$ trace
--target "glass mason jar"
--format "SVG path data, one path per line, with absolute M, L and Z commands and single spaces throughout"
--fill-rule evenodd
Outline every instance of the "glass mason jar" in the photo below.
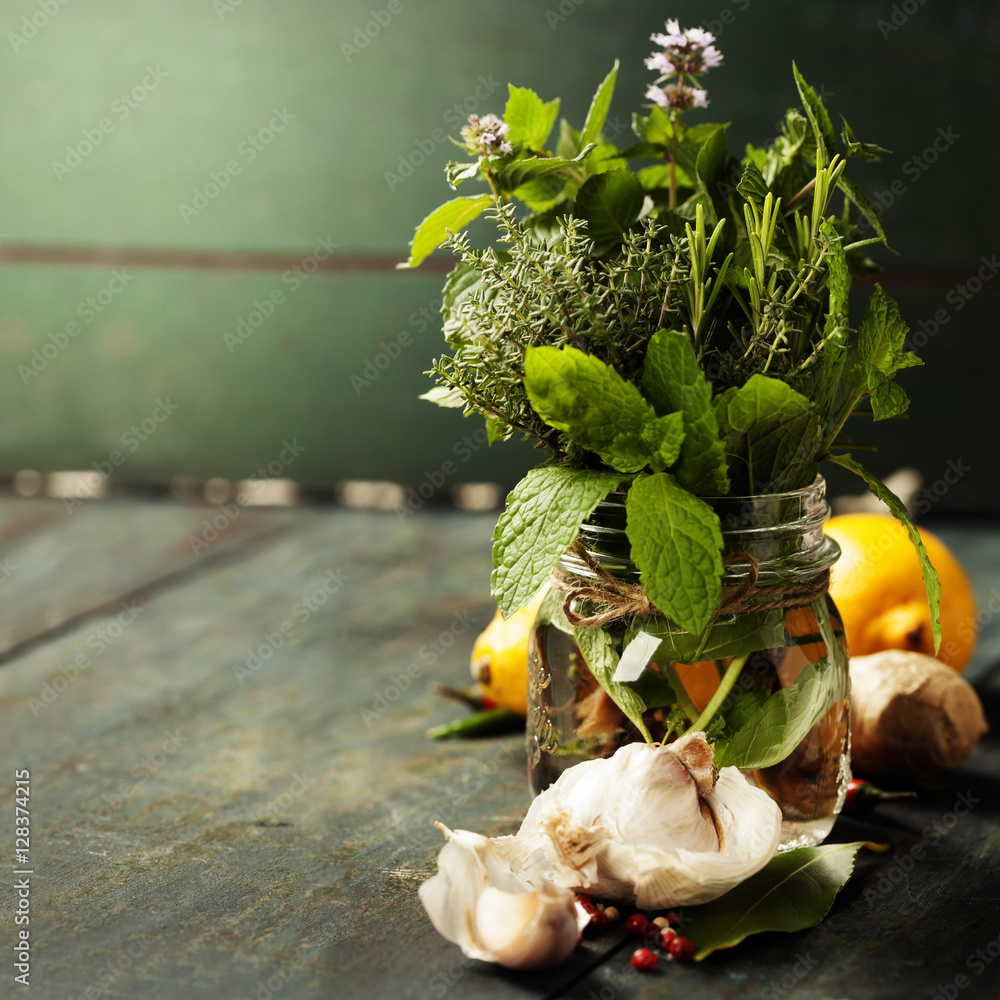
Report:
M 801 740 L 780 750 L 783 759 L 742 769 L 747 778 L 770 795 L 783 810 L 781 850 L 819 843 L 828 833 L 842 807 L 850 777 L 848 652 L 842 622 L 821 581 L 841 550 L 822 530 L 829 513 L 822 477 L 806 488 L 779 494 L 707 499 L 720 516 L 726 561 L 722 592 L 729 593 L 743 585 L 744 595 L 735 612 L 718 614 L 706 637 L 694 637 L 659 615 L 637 616 L 602 624 L 616 655 L 638 631 L 663 638 L 637 687 L 648 707 L 641 718 L 655 741 L 669 740 L 700 717 L 714 696 L 718 704 L 714 734 L 728 739 L 763 701 L 782 692 L 784 704 L 811 702 Z M 535 795 L 548 786 L 568 767 L 583 760 L 611 756 L 621 745 L 645 738 L 595 680 L 579 647 L 594 648 L 591 638 L 569 625 L 562 609 L 565 593 L 553 586 L 540 607 L 530 642 L 527 743 L 530 784 Z M 582 526 L 577 539 L 606 573 L 634 584 L 640 580 L 625 532 L 625 494 L 611 494 Z M 588 582 L 598 575 L 571 550 L 559 564 L 563 572 Z M 693 663 L 671 658 L 679 649 L 705 651 Z M 577 598 L 570 609 L 586 618 L 588 605 Z M 758 572 L 752 587 L 746 592 L 751 561 L 753 556 Z M 720 702 L 718 689 L 723 676 L 733 685 Z M 735 680 L 728 667 L 746 654 Z M 713 738 L 712 721 L 703 719 Z

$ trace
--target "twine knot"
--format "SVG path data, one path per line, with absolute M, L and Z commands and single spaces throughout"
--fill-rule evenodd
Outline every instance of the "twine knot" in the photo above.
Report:
M 663 614 L 649 598 L 641 584 L 631 583 L 609 573 L 586 549 L 577 538 L 570 549 L 589 569 L 597 579 L 588 580 L 557 567 L 552 574 L 551 584 L 565 593 L 563 608 L 568 623 L 574 627 L 599 627 L 621 618 Z M 724 567 L 739 563 L 747 563 L 747 576 L 737 585 L 723 591 L 712 619 L 746 610 L 761 611 L 798 607 L 809 603 L 828 592 L 830 573 L 826 569 L 813 578 L 802 583 L 758 588 L 759 562 L 752 554 L 740 551 L 726 555 L 722 561 Z M 576 600 L 587 601 L 592 607 L 592 613 L 583 617 L 571 609 Z

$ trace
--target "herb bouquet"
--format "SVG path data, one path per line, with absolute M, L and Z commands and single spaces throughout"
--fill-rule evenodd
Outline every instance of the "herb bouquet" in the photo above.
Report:
M 647 91 L 648 107 L 632 119 L 637 142 L 622 150 L 601 136 L 616 82 L 617 63 L 598 88 L 580 131 L 563 119 L 552 138 L 560 104 L 511 85 L 504 116 L 471 117 L 458 143 L 467 157 L 446 167 L 450 187 L 483 180 L 489 190 L 448 200 L 419 224 L 406 266 L 415 267 L 442 243 L 459 258 L 443 289 L 444 334 L 452 352 L 433 363 L 437 385 L 425 398 L 485 417 L 491 443 L 519 434 L 533 440 L 546 457 L 511 493 L 494 535 L 492 588 L 505 618 L 550 586 L 541 607 L 532 662 L 531 750 L 537 791 L 575 759 L 606 755 L 630 739 L 661 743 L 703 731 L 718 763 L 739 766 L 780 801 L 787 821 L 820 816 L 804 788 L 827 782 L 823 821 L 810 835 L 786 837 L 786 844 L 821 840 L 839 807 L 847 777 L 846 648 L 824 581 L 836 547 L 821 536 L 826 509 L 818 470 L 827 460 L 857 473 L 905 525 L 919 554 L 939 643 L 937 578 L 902 502 L 852 458 L 845 426 L 853 415 L 881 421 L 903 414 L 909 402 L 894 376 L 920 360 L 903 346 L 908 329 L 895 302 L 875 283 L 856 330 L 848 317 L 852 278 L 876 271 L 865 248 L 887 241 L 879 216 L 846 169 L 886 151 L 858 140 L 845 120 L 838 134 L 820 97 L 793 65 L 801 108 L 787 111 L 780 134 L 766 149 L 750 145 L 740 160 L 726 149 L 727 124 L 687 124 L 685 113 L 708 104 L 702 76 L 723 61 L 711 34 L 669 22 L 646 66 L 660 75 Z M 461 228 L 484 212 L 498 225 L 497 247 L 475 248 Z

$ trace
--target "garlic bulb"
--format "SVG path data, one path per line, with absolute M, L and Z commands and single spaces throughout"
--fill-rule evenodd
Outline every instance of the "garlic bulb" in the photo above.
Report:
M 588 919 L 570 889 L 544 883 L 534 886 L 530 880 L 513 872 L 489 838 L 468 831 L 452 830 L 436 823 L 448 840 L 438 856 L 438 873 L 420 886 L 419 896 L 436 929 L 447 939 L 459 945 L 466 956 L 516 969 L 535 969 L 555 964 L 571 954 Z
M 766 794 L 750 785 L 736 767 L 715 770 L 712 750 L 702 733 L 693 733 L 666 747 L 634 743 L 620 748 L 612 758 L 581 763 L 565 771 L 558 781 L 534 800 L 516 836 L 495 839 L 496 848 L 514 871 L 539 875 L 558 885 L 621 901 L 634 901 L 639 908 L 648 909 L 702 903 L 716 898 L 762 868 L 773 855 L 780 838 L 781 810 Z
M 751 786 L 736 767 L 714 768 L 712 749 L 701 733 L 692 733 L 668 746 L 629 743 L 611 757 L 573 765 L 532 803 L 517 835 L 492 839 L 436 824 L 448 839 L 438 858 L 439 872 L 420 887 L 421 899 L 436 929 L 471 957 L 519 969 L 539 968 L 559 962 L 572 952 L 589 917 L 575 901 L 574 888 L 648 909 L 710 902 L 762 868 L 776 851 L 781 829 L 781 810 L 765 793 Z

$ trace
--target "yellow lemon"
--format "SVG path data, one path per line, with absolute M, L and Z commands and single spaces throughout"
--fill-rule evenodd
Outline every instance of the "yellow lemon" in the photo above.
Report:
M 919 562 L 906 530 L 894 517 L 873 513 L 855 513 L 830 518 L 825 527 L 826 533 L 840 544 L 842 555 L 832 570 L 830 591 L 843 619 L 851 655 L 865 655 L 888 649 L 902 649 L 934 655 L 931 619 Z M 977 636 L 977 605 L 969 580 L 954 554 L 932 533 L 922 528 L 919 532 L 940 580 L 942 644 L 937 658 L 959 672 L 967 665 L 975 648 Z
M 491 699 L 496 705 L 526 715 L 527 704 L 528 643 L 535 616 L 544 596 L 544 591 L 505 621 L 498 612 L 484 631 L 477 637 L 472 651 L 471 664 L 473 678 L 477 681 L 485 698 Z

